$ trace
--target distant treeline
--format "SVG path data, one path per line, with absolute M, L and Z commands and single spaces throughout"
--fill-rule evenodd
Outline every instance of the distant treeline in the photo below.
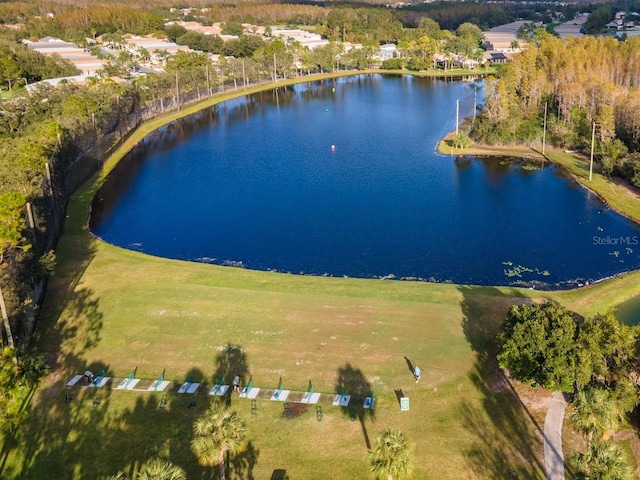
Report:
M 406 27 L 416 26 L 426 16 L 438 22 L 443 29 L 453 30 L 465 22 L 474 23 L 484 30 L 520 19 L 548 24 L 566 19 L 573 19 L 579 12 L 590 11 L 590 6 L 570 4 L 560 5 L 552 5 L 548 3 L 517 2 L 509 3 L 444 2 L 434 2 L 406 6 L 398 9 L 398 17 Z
M 596 133 L 596 157 L 605 173 L 618 174 L 640 188 L 640 37 L 629 38 L 625 43 L 612 38 L 598 37 L 569 38 L 562 40 L 543 34 L 528 49 L 513 57 L 513 61 L 505 66 L 499 79 L 488 82 L 484 109 L 471 133 L 477 140 L 492 144 L 520 144 L 539 145 L 542 140 L 545 104 L 548 108 L 547 129 L 547 142 L 558 147 L 589 152 L 594 124 Z
M 621 0 L 614 2 L 601 4 L 592 9 L 591 14 L 584 25 L 584 32 L 590 34 L 598 34 L 606 31 L 606 25 L 614 19 L 617 12 L 623 12 L 627 13 L 636 12 L 640 13 L 640 0 Z
M 334 35 L 338 33 L 327 24 L 327 19 L 346 16 L 345 11 L 350 11 L 349 20 L 343 25 L 339 35 L 356 42 L 373 38 L 380 41 L 393 40 L 396 34 L 386 34 L 377 20 L 385 18 L 387 30 L 396 31 L 398 27 L 411 28 L 417 27 L 425 18 L 433 18 L 443 29 L 456 30 L 462 23 L 474 23 L 484 30 L 520 18 L 532 21 L 552 22 L 571 18 L 578 12 L 576 5 L 559 5 L 522 3 L 488 4 L 472 2 L 439 2 L 405 6 L 401 8 L 388 8 L 363 2 L 337 2 L 308 4 L 303 2 L 285 3 L 264 2 L 240 3 L 234 6 L 218 5 L 209 6 L 203 11 L 196 9 L 186 15 L 179 11 L 170 12 L 171 2 L 134 0 L 124 3 L 93 1 L 90 10 L 83 1 L 30 3 L 26 2 L 12 2 L 0 3 L 0 23 L 10 24 L 19 23 L 24 24 L 23 37 L 57 36 L 66 39 L 79 41 L 106 33 L 150 34 L 161 29 L 166 20 L 197 20 L 204 23 L 225 22 L 249 23 L 263 25 L 313 26 L 319 34 Z M 195 2 L 188 4 L 199 8 L 203 2 Z M 588 11 L 590 7 L 585 5 L 579 11 Z

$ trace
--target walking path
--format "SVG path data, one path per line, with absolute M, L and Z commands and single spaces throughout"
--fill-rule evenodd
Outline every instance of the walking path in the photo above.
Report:
M 564 456 L 562 446 L 562 427 L 565 409 L 567 405 L 563 392 L 554 392 L 545 420 L 544 429 L 544 456 L 546 476 L 546 480 L 565 480 L 565 468 Z

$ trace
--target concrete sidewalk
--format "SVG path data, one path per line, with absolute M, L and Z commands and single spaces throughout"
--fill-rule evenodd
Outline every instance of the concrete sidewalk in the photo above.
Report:
M 565 410 L 567 403 L 563 393 L 561 392 L 554 392 L 545 420 L 544 429 L 544 456 L 546 476 L 546 480 L 565 480 L 565 465 L 562 444 L 562 428 Z

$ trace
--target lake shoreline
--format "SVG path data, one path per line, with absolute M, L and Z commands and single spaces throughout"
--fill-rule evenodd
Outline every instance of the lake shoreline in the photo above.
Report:
M 437 149 L 440 154 L 464 157 L 477 156 L 515 157 L 542 162 L 547 161 L 559 165 L 568 173 L 582 186 L 597 195 L 606 206 L 636 223 L 640 225 L 640 193 L 630 185 L 619 179 L 609 181 L 599 170 L 593 170 L 593 180 L 589 182 L 588 175 L 589 160 L 579 153 L 562 151 L 555 148 L 547 148 L 544 155 L 533 147 L 519 146 L 494 146 L 483 144 L 476 144 L 464 149 L 458 149 L 451 146 L 448 142 L 455 136 L 455 132 L 450 132 L 439 141 Z M 621 195 L 625 199 L 632 199 L 638 202 L 634 208 L 630 208 L 630 204 L 621 204 Z M 608 186 L 610 191 L 606 191 Z
M 243 266 L 250 269 L 362 278 L 425 278 L 440 282 L 511 286 L 549 290 L 577 288 L 621 272 L 623 266 L 597 246 L 592 253 L 603 265 L 589 269 L 583 260 L 587 255 L 570 250 L 564 253 L 571 263 L 560 267 L 554 249 L 542 256 L 526 239 L 539 237 L 542 224 L 555 226 L 545 232 L 546 243 L 558 244 L 569 241 L 593 250 L 591 236 L 597 232 L 583 229 L 590 221 L 577 221 L 593 209 L 584 205 L 596 198 L 565 179 L 555 179 L 554 169 L 540 170 L 538 187 L 548 189 L 544 195 L 535 194 L 523 183 L 539 166 L 528 161 L 523 168 L 511 169 L 509 160 L 490 161 L 469 170 L 424 148 L 408 139 L 418 138 L 431 145 L 437 144 L 445 132 L 454 129 L 451 114 L 443 133 L 442 124 L 456 98 L 466 95 L 471 87 L 465 82 L 445 82 L 437 80 L 404 81 L 395 76 L 366 75 L 302 85 L 283 91 L 272 91 L 258 99 L 236 101 L 215 114 L 216 123 L 200 133 L 186 125 L 172 129 L 166 152 L 160 145 L 148 180 L 153 183 L 196 168 L 191 162 L 159 174 L 169 158 L 193 158 L 205 151 L 207 158 L 235 158 L 234 162 L 223 162 L 214 176 L 206 167 L 208 160 L 194 162 L 205 170 L 196 176 L 207 181 L 188 180 L 189 192 L 208 192 L 204 198 L 194 197 L 187 204 L 202 204 L 211 201 L 210 208 L 199 216 L 201 235 L 188 235 L 188 225 L 175 226 L 181 216 L 172 210 L 188 196 L 179 182 L 153 187 L 145 182 L 138 199 L 154 199 L 142 209 L 137 201 L 124 201 L 121 216 L 109 213 L 108 205 L 119 204 L 119 185 L 126 185 L 130 168 L 122 170 L 123 180 L 111 179 L 92 212 L 107 212 L 108 222 L 101 222 L 100 216 L 92 218 L 92 232 L 106 242 L 152 254 L 190 261 L 210 258 L 215 264 Z M 491 228 L 476 223 L 477 217 L 489 218 L 494 214 L 489 187 L 471 188 L 477 175 L 505 176 L 499 209 L 503 216 L 493 227 L 510 233 L 517 222 L 520 236 L 496 248 Z M 385 86 L 384 116 L 404 119 L 411 127 L 389 124 L 384 132 L 390 145 L 410 144 L 402 149 L 402 169 L 394 174 L 396 147 L 388 148 L 372 140 L 378 131 L 379 123 L 365 121 L 351 112 L 378 112 L 379 100 L 361 92 Z M 245 191 L 232 184 L 217 185 L 217 178 L 241 178 L 259 198 L 275 198 L 275 214 L 263 212 L 258 216 L 249 209 Z M 259 147 L 234 142 L 219 150 L 225 137 L 251 138 L 258 145 L 270 144 L 263 132 L 270 130 L 281 139 L 268 150 L 270 167 L 261 172 L 257 181 L 251 172 L 260 171 L 264 162 L 252 160 L 265 155 Z M 491 247 L 491 266 L 462 250 L 456 255 L 424 253 L 452 251 L 453 246 L 465 245 L 472 230 L 478 243 Z M 573 215 L 545 213 L 545 204 L 569 184 L 580 194 L 564 200 L 577 207 Z M 351 252 L 343 256 L 323 255 L 322 244 L 332 245 L 335 240 L 325 233 L 335 228 L 360 245 L 342 241 L 340 252 Z M 280 170 L 288 178 L 303 179 L 303 192 L 296 181 L 284 189 L 297 199 L 294 203 L 257 185 L 280 185 Z M 311 194 L 309 187 L 359 214 L 323 211 Z M 640 236 L 639 228 L 598 203 L 593 206 L 609 212 L 605 216 L 628 235 Z M 234 120 L 247 115 L 246 102 L 262 114 L 249 123 L 255 128 L 245 130 Z M 311 153 L 321 159 L 322 170 L 308 177 L 307 164 L 299 161 Z M 158 206 L 176 222 L 166 223 L 140 213 Z M 423 235 L 440 225 L 445 217 L 462 219 L 442 234 Z M 390 207 L 397 204 L 400 178 L 407 205 L 397 211 Z M 341 178 L 350 178 L 365 189 L 340 189 Z M 314 245 L 321 237 L 312 262 L 299 260 L 308 256 L 303 245 Z M 369 219 L 370 211 L 358 212 L 361 204 L 376 205 L 375 220 Z M 232 242 L 218 230 L 222 224 L 239 237 Z M 317 229 L 318 220 L 331 218 L 335 225 Z M 266 128 L 272 121 L 271 109 L 277 113 L 277 129 Z M 291 220 L 288 228 L 273 229 L 267 225 L 281 225 L 284 218 Z M 372 188 L 383 177 L 393 187 Z M 473 204 L 459 205 L 470 194 L 477 200 Z M 362 230 L 378 224 L 386 227 L 363 234 Z M 190 151 L 191 137 L 197 138 L 198 151 Z M 316 220 L 310 223 L 306 217 L 317 208 Z M 231 165 L 242 165 L 245 158 L 252 159 L 237 172 Z M 424 169 L 425 161 L 440 165 L 435 169 Z M 422 118 L 425 108 L 435 113 L 428 119 Z M 338 144 L 337 150 L 323 153 L 332 143 Z M 348 226 L 363 221 L 357 233 Z M 207 115 L 189 120 L 197 126 Z M 308 239 L 303 242 L 289 243 L 293 237 Z M 216 238 L 215 249 L 204 238 Z M 282 106 L 301 104 L 296 108 L 283 110 Z M 366 261 L 361 258 L 376 251 L 381 250 Z M 302 141 L 287 133 L 295 130 Z M 192 132 L 183 139 L 178 131 Z M 286 216 L 278 208 L 286 203 Z M 576 221 L 573 230 L 563 227 Z M 227 204 L 224 214 L 217 206 Z M 413 212 L 406 219 L 400 212 Z M 366 149 L 375 143 L 375 153 Z M 224 198 L 218 198 L 216 192 L 225 192 Z M 522 215 L 529 207 L 531 216 Z M 147 139 L 147 148 L 155 142 Z

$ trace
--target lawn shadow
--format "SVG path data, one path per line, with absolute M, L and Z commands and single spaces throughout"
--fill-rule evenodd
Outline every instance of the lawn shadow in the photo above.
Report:
M 67 478 L 74 469 L 91 477 L 93 467 L 85 460 L 87 456 L 86 452 L 94 452 L 105 440 L 106 430 L 97 427 L 105 422 L 111 399 L 112 390 L 108 388 L 88 388 L 82 378 L 76 387 L 63 389 L 64 379 L 41 392 L 39 402 L 33 406 L 27 420 L 21 425 L 19 434 L 22 451 L 23 462 L 20 466 L 21 478 L 37 478 L 45 472 L 49 478 Z M 11 472 L 3 472 L 3 476 L 11 477 Z
M 403 405 L 401 399 L 405 396 L 402 390 L 400 389 L 395 389 L 394 392 L 396 396 L 399 406 Z
M 86 354 L 100 342 L 103 323 L 103 315 L 98 297 L 90 288 L 77 288 L 78 275 L 66 277 L 63 273 L 61 277 L 49 282 L 50 290 L 45 301 L 47 318 L 39 324 L 34 339 L 37 349 L 42 353 L 51 372 L 43 381 L 38 396 L 38 403 L 34 405 L 30 400 L 22 406 L 23 411 L 30 410 L 27 419 L 13 439 L 3 436 L 3 444 L 0 453 L 0 478 L 11 477 L 13 473 L 6 470 L 8 457 L 17 451 L 24 462 L 20 467 L 21 472 L 29 472 L 31 466 L 46 454 L 42 447 L 46 444 L 46 451 L 51 451 L 51 461 L 59 460 L 59 455 L 49 447 L 56 444 L 61 449 L 68 449 L 67 434 L 61 434 L 75 422 L 70 416 L 66 402 L 71 397 L 87 397 L 90 390 L 91 398 L 87 401 L 94 410 L 91 415 L 99 419 L 103 410 L 109 405 L 110 390 L 105 388 L 75 387 L 73 392 L 65 386 L 71 378 L 88 370 L 98 376 L 102 373 L 109 376 L 109 363 L 105 361 L 95 361 L 87 363 Z M 89 250 L 85 250 L 86 262 L 94 255 Z M 68 472 L 64 472 L 58 478 L 68 477 Z M 47 438 L 41 434 L 50 428 Z M 59 424 L 48 422 L 55 418 Z M 21 473 L 22 478 L 29 478 L 25 473 Z M 85 262 L 79 262 L 81 266 L 86 267 Z M 81 390 L 88 391 L 80 395 Z
M 250 440 L 242 451 L 232 456 L 229 460 L 228 466 L 229 470 L 229 474 L 228 478 L 242 480 L 254 480 L 253 470 L 258 462 L 259 453 L 259 449 L 256 448 Z
M 245 385 L 247 381 L 249 372 L 246 353 L 243 348 L 238 345 L 232 344 L 225 344 L 215 358 L 215 363 L 216 369 L 213 375 L 213 384 L 218 383 L 221 379 L 224 385 L 231 385 L 235 376 L 240 376 L 241 381 L 241 385 Z
M 415 368 L 413 364 L 409 358 L 405 356 L 404 358 L 407 364 L 408 368 L 412 375 L 414 374 L 414 370 Z
M 335 390 L 337 394 L 352 395 L 352 405 L 355 400 L 353 397 L 359 397 L 358 401 L 372 395 L 372 388 L 361 370 L 353 367 L 349 362 L 345 366 L 338 369 L 338 376 Z M 364 409 L 361 404 L 342 407 L 343 414 L 349 416 L 352 420 L 354 415 L 360 422 L 365 442 L 367 449 L 371 449 L 371 445 L 365 421 L 367 416 L 372 420 L 375 420 L 375 402 L 371 409 Z
M 200 466 L 190 449 L 195 419 L 207 409 L 208 401 L 193 409 L 186 408 L 191 395 L 168 394 L 160 392 L 139 392 L 119 391 L 108 388 L 73 387 L 71 401 L 66 403 L 64 397 L 51 398 L 36 405 L 20 433 L 20 443 L 25 450 L 19 472 L 6 472 L 6 476 L 27 479 L 56 478 L 100 478 L 122 471 L 132 478 L 143 463 L 154 458 L 166 459 L 183 468 L 189 478 L 207 478 L 209 470 Z M 234 468 L 241 472 L 234 478 L 253 478 L 252 472 L 258 457 L 257 450 L 250 444 L 248 449 L 239 455 Z
M 537 479 L 545 477 L 543 458 L 543 432 L 541 427 L 515 391 L 511 383 L 499 366 L 496 356 L 498 349 L 495 336 L 511 304 L 531 302 L 515 289 L 505 293 L 500 289 L 488 287 L 458 286 L 462 295 L 461 308 L 463 313 L 462 328 L 466 338 L 476 355 L 476 361 L 468 376 L 480 394 L 481 410 L 466 399 L 461 400 L 458 414 L 466 428 L 474 437 L 473 445 L 464 451 L 468 464 L 479 478 L 506 478 Z
M 53 370 L 63 367 L 70 367 L 69 362 L 60 365 L 61 347 L 66 340 L 73 339 L 75 350 L 81 359 L 83 351 L 91 348 L 99 342 L 103 319 L 103 315 L 99 307 L 99 299 L 93 290 L 79 285 L 86 270 L 96 256 L 98 241 L 87 230 L 87 213 L 96 189 L 94 185 L 89 184 L 71 197 L 68 205 L 64 231 L 56 246 L 56 262 L 53 275 L 47 283 L 47 292 L 39 315 L 38 322 L 33 341 L 44 354 L 48 365 Z
M 51 370 L 60 370 L 68 375 L 81 370 L 84 366 L 83 355 L 89 350 L 95 347 L 101 340 L 100 333 L 103 326 L 103 314 L 100 309 L 100 303 L 95 293 L 86 287 L 77 291 L 69 292 L 65 297 L 64 307 L 55 313 L 56 319 L 56 325 L 41 325 L 36 334 L 35 341 L 42 346 L 39 348 L 44 354 L 47 364 Z M 72 346 L 74 355 L 67 351 L 63 357 L 61 353 L 62 345 Z
M 205 380 L 204 373 L 202 370 L 196 367 L 193 367 L 187 371 L 183 377 L 183 381 L 191 383 L 201 383 Z

